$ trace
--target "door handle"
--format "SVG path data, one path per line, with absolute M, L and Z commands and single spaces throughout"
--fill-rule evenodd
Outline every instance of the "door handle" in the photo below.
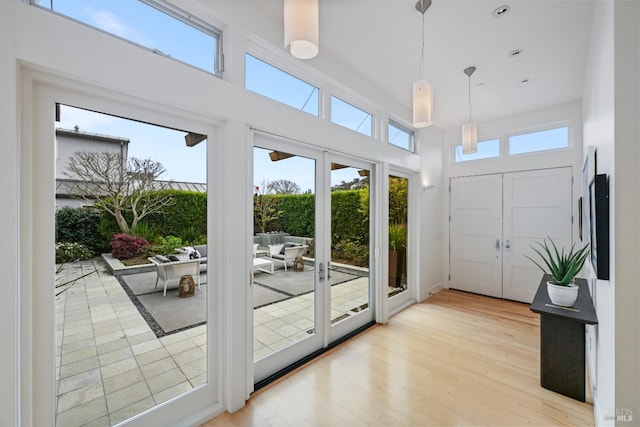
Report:
M 507 252 L 510 251 L 510 239 L 506 239 L 508 240 L 505 240 L 505 249 Z
M 495 244 L 495 248 L 498 252 L 500 249 L 500 239 L 496 239 Z

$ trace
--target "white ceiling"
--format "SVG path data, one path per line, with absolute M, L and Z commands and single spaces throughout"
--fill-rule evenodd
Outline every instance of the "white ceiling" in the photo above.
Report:
M 480 122 L 523 112 L 535 110 L 581 99 L 592 20 L 593 0 L 434 0 L 425 15 L 425 56 L 424 77 L 430 81 L 434 90 L 434 125 L 442 129 L 460 126 L 468 117 L 468 79 L 462 70 L 471 65 L 478 67 L 472 78 L 471 93 L 474 119 Z M 412 83 L 419 78 L 422 16 L 415 8 L 416 0 L 319 0 L 320 26 L 320 55 L 329 54 L 410 108 Z M 270 19 L 282 21 L 282 0 L 262 0 L 250 2 Z M 507 4 L 511 10 L 499 18 L 491 15 L 494 9 Z M 512 57 L 508 53 L 521 48 L 522 54 Z

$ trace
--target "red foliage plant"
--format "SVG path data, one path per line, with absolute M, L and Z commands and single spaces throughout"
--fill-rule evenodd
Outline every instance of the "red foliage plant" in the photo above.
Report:
M 135 258 L 144 255 L 145 251 L 149 249 L 150 245 L 148 241 L 142 237 L 134 236 L 123 233 L 114 235 L 111 244 L 112 256 L 119 260 Z

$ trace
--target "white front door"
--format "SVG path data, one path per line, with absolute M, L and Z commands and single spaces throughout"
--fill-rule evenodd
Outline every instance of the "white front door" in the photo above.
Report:
M 571 167 L 504 174 L 503 185 L 504 220 L 503 227 L 504 248 L 503 263 L 503 298 L 525 302 L 531 302 L 540 283 L 541 271 L 524 255 L 534 256 L 531 246 L 547 237 L 551 238 L 558 247 L 570 248 L 572 240 L 572 211 L 571 206 L 572 194 Z
M 450 222 L 450 280 L 448 285 L 452 288 L 497 297 L 502 297 L 502 254 L 501 250 L 502 228 L 502 175 L 478 176 L 451 179 Z
M 459 178 L 451 178 L 450 221 L 450 288 L 530 303 L 539 285 L 541 271 L 524 255 L 535 256 L 531 246 L 547 237 L 551 237 L 558 247 L 570 248 L 572 240 L 572 168 L 551 169 Z

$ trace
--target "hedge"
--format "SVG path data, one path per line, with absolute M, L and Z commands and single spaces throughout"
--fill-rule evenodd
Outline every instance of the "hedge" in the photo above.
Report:
M 77 243 L 87 248 L 94 253 L 98 253 L 109 247 L 109 238 L 104 238 L 99 231 L 99 226 L 102 219 L 102 211 L 96 208 L 90 206 L 77 208 L 67 207 L 60 208 L 56 213 L 56 242 L 61 243 Z

